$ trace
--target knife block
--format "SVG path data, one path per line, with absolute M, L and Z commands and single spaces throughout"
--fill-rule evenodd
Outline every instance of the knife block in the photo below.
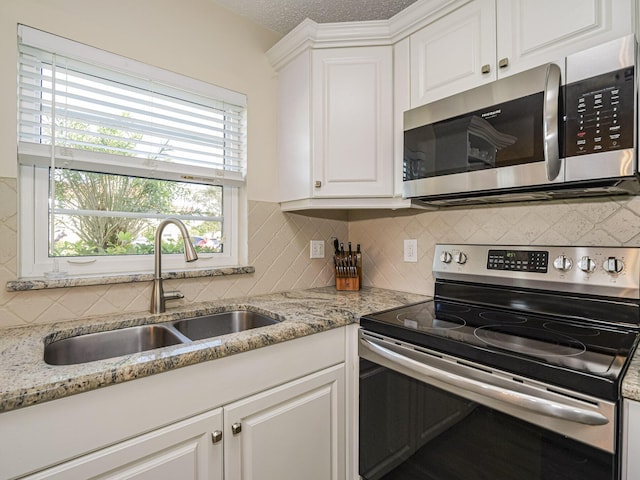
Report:
M 336 290 L 341 291 L 355 291 L 360 290 L 360 278 L 356 276 L 357 277 L 336 277 Z
M 347 253 L 334 255 L 334 269 L 336 284 L 336 290 L 343 291 L 357 291 L 361 289 L 362 279 L 361 254 L 359 253 L 349 256 Z

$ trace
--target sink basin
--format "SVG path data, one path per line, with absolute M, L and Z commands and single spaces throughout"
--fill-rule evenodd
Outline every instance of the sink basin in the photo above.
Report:
M 136 353 L 157 348 L 183 343 L 183 339 L 170 328 L 164 325 L 146 325 L 115 330 L 81 335 L 53 342 L 45 346 L 44 361 L 52 365 L 67 365 L 84 363 L 123 355 Z
M 44 346 L 44 361 L 51 365 L 67 365 L 78 364 L 115 357 L 178 344 L 214 337 L 278 323 L 278 320 L 250 311 L 239 310 L 213 314 L 165 323 L 138 326 L 76 336 L 56 341 Z
M 278 323 L 278 320 L 250 311 L 239 310 L 235 311 L 224 312 L 198 317 L 178 321 L 173 323 L 173 326 L 181 333 L 192 340 L 199 340 L 242 331 Z

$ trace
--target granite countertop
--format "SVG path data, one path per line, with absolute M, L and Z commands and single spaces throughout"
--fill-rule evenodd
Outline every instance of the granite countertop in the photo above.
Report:
M 178 368 L 259 348 L 354 323 L 362 315 L 425 300 L 427 296 L 367 287 L 355 292 L 336 291 L 334 287 L 319 288 L 207 302 L 172 309 L 164 314 L 139 313 L 89 318 L 77 321 L 0 330 L 0 413 Z M 233 334 L 83 364 L 64 366 L 51 366 L 42 361 L 45 342 L 77 335 L 139 325 L 170 321 L 229 310 L 249 310 L 282 320 L 277 324 Z M 622 384 L 622 393 L 625 398 L 640 401 L 640 348 L 634 357 Z
M 637 348 L 622 383 L 622 396 L 631 400 L 640 401 L 640 348 Z
M 142 313 L 90 318 L 76 321 L 0 330 L 0 413 L 178 368 L 243 352 L 354 323 L 362 315 L 424 300 L 429 297 L 419 295 L 366 287 L 359 291 L 336 291 L 334 287 L 321 288 L 207 302 L 172 309 L 163 314 Z M 230 310 L 249 310 L 282 320 L 277 324 L 233 334 L 83 364 L 64 366 L 50 366 L 43 361 L 44 343 L 77 335 L 126 327 L 174 320 Z

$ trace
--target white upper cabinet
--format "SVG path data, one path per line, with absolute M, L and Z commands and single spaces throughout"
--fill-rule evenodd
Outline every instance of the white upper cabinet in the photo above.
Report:
M 494 0 L 477 0 L 466 4 L 449 14 L 428 25 L 410 37 L 411 79 L 411 106 L 415 107 L 488 82 L 496 78 L 495 68 L 496 20 Z
M 545 63 L 562 61 L 565 56 L 634 32 L 635 0 L 419 0 L 388 21 L 364 22 L 319 25 L 307 19 L 270 50 L 268 56 L 278 73 L 278 157 L 281 206 L 283 210 L 377 208 L 407 208 L 411 202 L 402 198 L 402 124 L 404 111 Z
M 304 48 L 278 69 L 278 157 L 281 206 L 283 210 L 353 208 L 389 208 L 409 205 L 394 188 L 393 48 L 389 45 L 330 48 Z
M 497 59 L 505 66 L 500 69 L 500 75 L 510 75 L 549 62 L 561 60 L 565 56 L 631 33 L 634 27 L 634 14 L 631 0 L 537 0 L 533 3 L 529 0 L 497 0 Z
M 311 68 L 310 51 L 305 51 L 286 65 L 279 71 L 278 76 L 277 144 L 278 148 L 279 190 L 279 200 L 285 202 L 311 197 L 311 82 L 310 78 Z
M 548 62 L 558 62 L 568 55 L 625 35 L 632 32 L 634 15 L 631 1 L 583 0 L 472 0 L 451 13 L 436 20 L 410 36 L 411 48 L 411 107 L 415 107 Z
M 393 192 L 393 81 L 392 47 L 382 46 L 314 50 L 312 56 L 312 108 L 313 130 L 312 140 L 313 170 L 313 197 L 372 196 L 391 196 Z

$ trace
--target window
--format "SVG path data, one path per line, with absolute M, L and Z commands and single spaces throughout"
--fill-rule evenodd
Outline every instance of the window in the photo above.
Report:
M 208 268 L 238 264 L 246 253 L 243 227 L 240 221 L 244 198 L 246 127 L 246 99 L 244 95 L 144 64 L 24 26 L 19 26 L 18 156 L 20 172 L 20 274 L 24 277 L 54 275 L 58 272 L 99 274 L 153 271 L 154 228 L 166 217 L 179 218 L 186 224 L 201 260 L 189 268 Z M 162 250 L 166 254 L 162 264 L 171 269 L 187 268 L 182 255 L 183 246 L 177 230 L 169 226 L 164 232 Z

